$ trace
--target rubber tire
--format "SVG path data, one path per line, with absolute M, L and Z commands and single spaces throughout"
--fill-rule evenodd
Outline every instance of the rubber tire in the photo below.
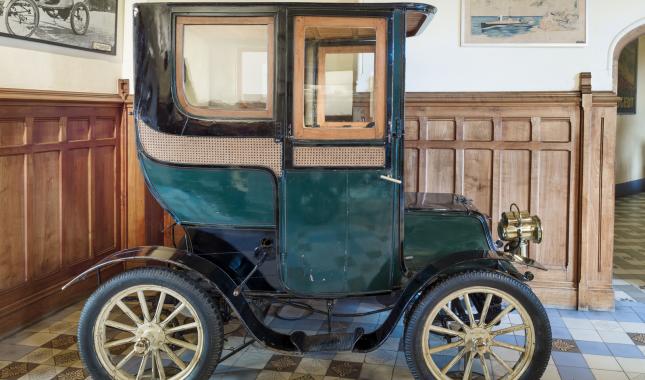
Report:
M 76 2 L 73 6 L 69 15 L 70 19 L 71 28 L 74 33 L 78 35 L 82 35 L 86 34 L 89 28 L 90 17 L 90 13 L 87 5 L 83 2 Z M 86 18 L 85 24 L 80 32 L 76 30 L 77 28 L 74 15 L 80 9 L 81 12 L 85 12 Z
M 130 287 L 147 284 L 167 287 L 182 295 L 193 306 L 199 317 L 203 326 L 204 347 L 200 361 L 187 379 L 193 380 L 206 379 L 213 373 L 220 359 L 224 341 L 224 334 L 223 325 L 219 311 L 212 297 L 208 295 L 206 291 L 182 273 L 163 268 L 142 268 L 128 271 L 116 276 L 98 288 L 87 301 L 81 313 L 78 329 L 78 346 L 81 358 L 93 379 L 110 379 L 111 377 L 101 365 L 94 347 L 93 335 L 95 323 L 104 305 L 116 294 Z
M 25 38 L 29 37 L 38 29 L 40 13 L 38 6 L 34 0 L 20 0 L 23 1 L 27 1 L 32 9 L 34 10 L 34 27 L 28 34 L 24 35 L 18 35 Z M 5 12 L 4 19 L 6 28 L 10 35 L 17 35 L 11 28 L 9 25 L 9 19 L 10 13 L 9 11 L 12 5 L 19 0 L 11 0 L 5 8 Z
M 432 379 L 433 377 L 423 357 L 422 344 L 422 331 L 427 317 L 438 302 L 452 293 L 461 289 L 474 286 L 484 286 L 499 289 L 512 296 L 525 307 L 532 320 L 536 333 L 536 345 L 533 358 L 527 369 L 519 379 L 524 380 L 540 379 L 547 366 L 551 354 L 552 340 L 551 326 L 545 310 L 538 298 L 526 284 L 512 277 L 495 272 L 487 271 L 475 271 L 454 275 L 434 286 L 424 294 L 411 311 L 408 322 L 405 327 L 404 342 L 406 361 L 411 372 L 416 379 Z

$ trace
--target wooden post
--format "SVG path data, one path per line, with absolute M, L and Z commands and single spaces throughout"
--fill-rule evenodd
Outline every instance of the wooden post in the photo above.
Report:
M 138 246 L 163 244 L 163 213 L 161 208 L 148 190 L 138 162 L 136 142 L 136 131 L 134 120 L 132 98 L 129 94 L 129 81 L 121 79 L 118 82 L 118 93 L 124 101 L 123 118 L 123 138 L 122 143 L 123 161 L 122 170 L 124 181 L 124 195 L 123 204 L 124 210 L 123 247 L 128 248 Z
M 613 269 L 614 211 L 614 170 L 617 105 L 618 98 L 612 93 L 592 92 L 590 73 L 582 73 L 580 79 L 582 122 L 581 128 L 582 138 L 582 156 L 580 222 L 580 242 L 578 296 L 578 308 L 584 310 L 590 308 L 603 310 L 612 309 L 614 305 L 612 281 Z
M 582 151 L 581 163 L 582 171 L 581 175 L 582 179 L 581 184 L 580 240 L 579 270 L 578 293 L 578 309 L 585 310 L 589 308 L 588 291 L 588 266 L 589 257 L 597 247 L 597 243 L 593 231 L 597 228 L 595 214 L 595 200 L 593 196 L 595 183 L 593 176 L 593 168 L 594 164 L 593 160 L 594 146 L 593 141 L 592 120 L 593 98 L 591 80 L 591 73 L 586 72 L 580 74 L 581 109 L 581 133 Z

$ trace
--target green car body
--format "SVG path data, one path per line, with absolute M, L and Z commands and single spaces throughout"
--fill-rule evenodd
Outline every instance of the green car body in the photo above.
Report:
M 328 349 L 366 352 L 379 348 L 427 288 L 452 274 L 484 269 L 525 282 L 530 277 L 519 273 L 512 264 L 514 256 L 497 251 L 490 229 L 490 220 L 464 197 L 452 194 L 405 193 L 404 188 L 404 128 L 405 39 L 423 30 L 436 10 L 427 4 L 402 3 L 356 4 L 272 3 L 227 3 L 217 4 L 183 3 L 147 3 L 134 6 L 134 49 L 136 82 L 134 111 L 139 159 L 149 190 L 185 233 L 183 241 L 175 247 L 150 246 L 127 249 L 109 257 L 75 278 L 69 285 L 106 266 L 127 261 L 152 262 L 189 273 L 212 291 L 224 309 L 235 313 L 255 339 L 269 347 L 286 352 L 304 352 Z M 228 17 L 241 28 L 249 17 L 266 29 L 272 57 L 271 107 L 251 118 L 199 115 L 182 100 L 181 74 L 187 67 L 178 53 L 178 28 L 208 20 L 205 25 L 218 25 L 217 17 Z M 343 134 L 352 124 L 337 126 L 333 138 L 314 138 L 298 135 L 296 112 L 296 65 L 298 43 L 296 30 L 300 22 L 323 22 L 344 17 L 361 25 L 373 25 L 375 36 L 354 41 L 362 33 L 347 33 L 349 41 L 322 41 L 309 56 L 321 56 L 326 49 L 355 50 L 378 57 L 373 69 L 382 80 L 377 87 L 382 100 L 377 122 L 356 121 L 355 134 Z M 282 302 L 306 298 L 326 301 L 330 309 L 339 297 L 390 296 L 389 314 L 374 331 L 366 332 L 360 327 L 352 334 L 306 336 L 302 331 L 287 334 L 268 328 L 257 308 L 263 301 Z M 323 127 L 314 123 L 307 132 L 316 137 Z M 357 102 L 372 103 L 371 97 L 355 95 Z

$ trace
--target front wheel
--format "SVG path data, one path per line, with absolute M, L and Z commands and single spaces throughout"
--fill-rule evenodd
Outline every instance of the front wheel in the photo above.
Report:
M 435 286 L 421 298 L 411 313 L 406 329 L 404 339 L 406 359 L 412 373 L 418 379 L 518 379 L 527 380 L 540 378 L 547 366 L 551 350 L 551 331 L 549 321 L 543 306 L 527 285 L 511 277 L 496 272 L 478 271 L 459 274 L 449 278 Z
M 90 14 L 89 10 L 87 6 L 84 2 L 76 2 L 71 10 L 70 19 L 71 27 L 74 33 L 78 35 L 83 35 L 87 32 L 89 24 L 90 18 Z
M 78 344 L 81 357 L 91 376 L 96 379 L 138 380 L 143 379 L 158 379 L 179 380 L 208 378 L 215 368 L 220 358 L 223 342 L 223 326 L 218 309 L 210 296 L 189 278 L 180 273 L 160 268 L 144 268 L 126 272 L 117 276 L 100 287 L 86 302 L 79 321 Z

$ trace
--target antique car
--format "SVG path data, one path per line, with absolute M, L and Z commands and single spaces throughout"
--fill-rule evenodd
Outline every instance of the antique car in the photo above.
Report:
M 82 35 L 86 34 L 89 26 L 90 13 L 88 5 L 82 0 L 9 0 L 5 6 L 0 7 L 0 14 L 4 13 L 5 25 L 8 33 L 23 37 L 30 37 L 38 28 L 40 21 L 40 15 L 39 8 L 43 9 L 48 16 L 55 20 L 69 20 L 72 31 L 78 35 Z
M 491 220 L 462 195 L 406 193 L 403 186 L 404 156 L 404 79 L 406 38 L 422 33 L 436 11 L 431 5 L 408 3 L 346 4 L 278 3 L 150 3 L 134 5 L 135 119 L 139 161 L 150 191 L 186 234 L 176 247 L 146 246 L 118 252 L 74 279 L 70 285 L 111 264 L 127 262 L 141 264 L 103 283 L 87 301 L 80 319 L 78 345 L 84 363 L 94 379 L 207 379 L 221 361 L 225 324 L 236 318 L 258 344 L 287 354 L 345 351 L 368 352 L 379 348 L 402 320 L 405 327 L 402 342 L 411 373 L 418 379 L 538 379 L 546 368 L 551 348 L 551 330 L 545 309 L 526 283 L 533 278 L 532 268 L 545 269 L 529 257 L 527 246 L 541 241 L 542 228 L 539 219 L 513 205 L 498 224 L 498 242 L 493 241 Z M 351 327 L 350 331 L 333 329 L 330 321 L 342 314 L 334 310 L 337 301 L 368 296 L 391 300 L 381 308 L 360 313 L 388 312 L 376 328 Z M 281 303 L 326 315 L 328 330 L 317 333 L 272 329 L 265 321 L 270 306 Z

